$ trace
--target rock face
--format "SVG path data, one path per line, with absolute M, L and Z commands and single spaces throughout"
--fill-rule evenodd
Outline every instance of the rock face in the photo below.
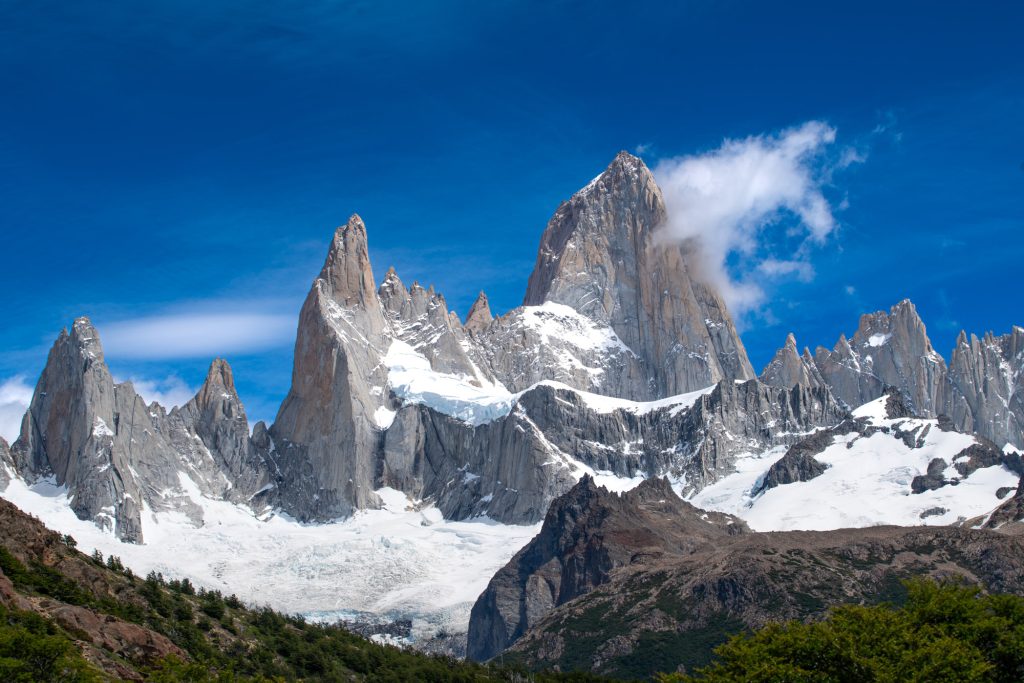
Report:
M 291 388 L 270 431 L 275 448 L 275 461 L 280 471 L 280 503 L 288 510 L 300 510 L 300 519 L 326 519 L 350 514 L 354 508 L 376 507 L 379 503 L 373 489 L 375 471 L 374 452 L 380 438 L 374 415 L 387 398 L 370 392 L 386 385 L 386 370 L 380 361 L 387 349 L 387 321 L 379 301 L 369 261 L 365 226 L 357 215 L 336 231 L 325 263 L 300 311 Z
M 602 174 L 557 209 L 542 237 L 538 257 L 523 304 L 530 307 L 548 302 L 566 305 L 593 321 L 607 324 L 635 356 L 638 381 L 606 386 L 603 393 L 641 400 L 694 391 L 725 379 L 749 379 L 755 377 L 746 354 L 722 299 L 712 288 L 695 278 L 684 247 L 658 242 L 655 231 L 666 221 L 666 210 L 660 189 L 642 160 L 622 151 Z
M 748 450 L 760 450 L 793 443 L 820 424 L 837 424 L 847 415 L 825 390 L 794 389 L 782 390 L 751 381 L 741 384 L 726 381 L 699 393 L 648 404 L 612 400 L 553 384 L 538 385 L 518 398 L 509 414 L 476 427 L 421 405 L 402 406 L 384 437 L 384 451 L 380 484 L 396 487 L 418 498 L 433 500 L 448 518 L 461 519 L 483 514 L 507 523 L 532 523 L 542 519 L 552 500 L 569 489 L 580 476 L 593 471 L 609 472 L 622 477 L 669 476 L 687 491 L 695 491 L 733 471 L 736 456 Z
M 9 444 L 0 436 L 0 491 L 4 490 L 10 481 L 11 476 L 16 474 L 16 468 L 13 460 L 11 456 Z
M 827 386 L 807 348 L 801 356 L 797 350 L 796 340 L 793 334 L 789 334 L 784 345 L 775 355 L 773 359 L 763 370 L 760 379 L 763 383 L 784 388 L 791 388 L 795 386 L 818 387 Z
M 905 299 L 888 311 L 863 315 L 852 341 L 841 335 L 832 351 L 819 346 L 812 360 L 806 349 L 802 356 L 797 356 L 795 340 L 791 334 L 761 375 L 761 380 L 770 385 L 788 387 L 798 384 L 810 387 L 827 386 L 837 398 L 850 408 L 880 397 L 887 387 L 895 387 L 903 394 L 910 411 L 923 417 L 950 416 L 959 431 L 975 432 L 999 444 L 1021 445 L 1024 439 L 1024 329 L 1015 326 L 1009 335 L 997 337 L 989 333 L 980 340 L 961 331 L 948 368 L 944 359 L 933 349 L 924 325 L 911 301 Z
M 973 334 L 970 338 L 962 331 L 953 350 L 949 371 L 949 391 L 945 412 L 960 429 L 971 429 L 988 437 L 998 444 L 1010 443 L 1017 447 L 1024 447 L 1024 328 L 1015 326 L 1009 334 L 999 337 L 988 333 L 980 340 Z
M 222 497 L 233 502 L 256 504 L 255 496 L 270 485 L 270 473 L 265 454 L 250 437 L 248 422 L 244 408 L 235 388 L 233 373 L 227 361 L 218 358 L 212 362 L 203 385 L 195 397 L 179 410 L 171 411 L 181 418 L 189 435 L 194 434 L 206 447 L 219 470 L 230 485 Z M 189 452 L 182 443 L 173 443 L 178 452 Z M 262 431 L 266 427 L 259 423 L 255 430 Z M 182 431 L 174 431 L 171 437 L 181 435 Z
M 485 331 L 493 321 L 493 317 L 486 294 L 482 290 L 468 312 L 465 325 L 466 330 L 473 334 L 479 334 Z
M 649 562 L 667 556 L 683 556 L 732 535 L 745 532 L 747 526 L 736 518 L 718 513 L 703 513 L 677 497 L 666 479 L 649 479 L 630 492 L 618 495 L 596 486 L 590 477 L 584 477 L 577 485 L 551 505 L 539 535 L 496 574 L 473 608 L 468 643 L 468 656 L 479 661 L 487 660 L 502 651 L 556 607 L 582 595 L 607 582 L 615 568 Z
M 426 371 L 459 378 L 475 386 L 492 382 L 490 375 L 473 361 L 463 326 L 450 315 L 443 296 L 416 283 L 407 289 L 392 268 L 378 290 L 375 285 L 368 254 L 366 228 L 359 216 L 354 216 L 337 230 L 322 271 L 314 283 L 300 313 L 291 389 L 269 431 L 279 482 L 278 502 L 285 510 L 303 520 L 324 520 L 350 514 L 355 509 L 378 506 L 375 490 L 382 479 L 395 483 L 395 474 L 380 471 L 384 449 L 384 433 L 395 416 L 400 388 L 389 385 L 389 353 L 396 347 L 427 365 Z
M 522 392 L 542 381 L 556 381 L 584 391 L 614 396 L 629 396 L 648 391 L 640 388 L 648 384 L 639 358 L 619 337 L 609 324 L 592 319 L 563 304 L 548 302 L 540 305 L 517 308 L 494 320 L 484 333 L 474 336 L 487 366 L 509 391 Z
M 932 348 L 923 323 L 910 300 L 903 300 L 889 311 L 863 315 L 852 342 L 842 336 L 831 353 L 820 346 L 816 352 L 815 359 L 818 370 L 835 395 L 850 407 L 860 405 L 879 397 L 886 386 L 896 386 L 906 397 L 912 411 L 923 416 L 934 416 L 940 412 L 945 400 L 945 362 Z
M 22 426 L 21 435 L 10 450 L 19 474 L 29 480 L 52 476 L 58 485 L 67 487 L 75 514 L 114 531 L 121 540 L 142 542 L 141 507 L 144 500 L 154 510 L 178 509 L 201 523 L 202 509 L 188 496 L 181 477 L 186 477 L 206 496 L 247 500 L 267 478 L 260 459 L 249 450 L 245 417 L 234 391 L 229 369 L 224 361 L 217 362 L 199 395 L 182 411 L 175 409 L 169 415 L 157 403 L 147 406 L 129 382 L 115 384 L 105 363 L 98 333 L 87 318 L 77 319 L 70 333 L 63 331 L 52 348 Z
M 822 430 L 790 447 L 784 456 L 769 467 L 765 477 L 753 491 L 755 496 L 769 489 L 789 484 L 808 481 L 820 475 L 826 471 L 827 465 L 820 462 L 814 457 L 832 443 L 835 434 L 834 430 Z

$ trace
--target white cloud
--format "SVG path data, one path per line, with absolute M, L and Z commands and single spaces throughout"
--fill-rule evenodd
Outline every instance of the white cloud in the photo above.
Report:
M 762 273 L 770 277 L 780 277 L 790 275 L 795 275 L 802 281 L 806 282 L 812 280 L 815 274 L 813 267 L 809 262 L 802 260 L 782 260 L 772 257 L 768 257 L 758 265 L 758 270 Z
M 862 164 L 867 161 L 868 155 L 866 151 L 850 146 L 843 150 L 836 164 L 837 168 L 846 168 L 855 164 Z
M 159 359 L 200 357 L 205 358 L 220 355 L 254 352 L 289 344 L 294 340 L 296 321 L 294 314 L 232 313 L 169 314 L 97 325 L 101 331 L 103 345 L 106 355 L 116 358 Z
M 198 391 L 190 387 L 179 377 L 174 375 L 170 375 L 165 378 L 154 380 L 130 376 L 129 380 L 138 394 L 148 403 L 155 401 L 169 411 L 172 407 L 183 405 L 193 398 Z M 120 383 L 124 380 L 114 378 Z
M 836 228 L 833 210 L 821 189 L 838 163 L 825 154 L 836 138 L 836 130 L 822 122 L 812 121 L 773 135 L 759 135 L 737 140 L 728 139 L 717 149 L 704 154 L 664 159 L 653 169 L 668 209 L 668 221 L 659 234 L 659 239 L 693 245 L 699 257 L 693 261 L 702 275 L 718 287 L 729 306 L 739 315 L 759 307 L 766 298 L 762 279 L 793 275 L 805 280 L 813 277 L 813 269 L 807 260 L 811 247 L 823 243 Z M 777 254 L 764 241 L 765 228 L 787 219 L 794 223 L 786 232 L 790 240 L 789 253 Z M 727 263 L 738 258 L 746 266 L 743 276 L 733 276 Z
M 19 375 L 8 379 L 0 384 L 0 435 L 10 443 L 19 436 L 22 419 L 29 406 L 33 392 L 33 388 L 25 380 L 24 376 Z

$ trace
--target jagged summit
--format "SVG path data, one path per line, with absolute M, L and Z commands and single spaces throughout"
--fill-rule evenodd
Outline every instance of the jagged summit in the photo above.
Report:
M 475 333 L 479 333 L 485 330 L 490 325 L 494 318 L 492 314 L 486 294 L 481 290 L 477 297 L 472 305 L 466 317 L 465 328 L 471 332 Z
M 321 270 L 313 281 L 299 315 L 291 386 L 271 427 L 258 423 L 251 434 L 229 363 L 215 359 L 198 394 L 178 410 L 145 405 L 130 384 L 115 384 L 104 363 L 99 336 L 87 318 L 77 320 L 56 342 L 10 458 L 25 477 L 51 476 L 69 488 L 80 514 L 112 524 L 118 536 L 140 540 L 139 506 L 181 510 L 199 520 L 202 511 L 186 497 L 181 477 L 193 478 L 203 495 L 275 506 L 303 521 L 332 519 L 381 505 L 380 488 L 391 487 L 432 503 L 452 518 L 486 515 L 505 523 L 541 520 L 549 502 L 590 470 L 625 477 L 670 475 L 688 496 L 732 471 L 741 452 L 790 444 L 795 435 L 839 423 L 851 409 L 878 397 L 887 385 L 899 388 L 913 412 L 926 417 L 945 411 L 959 429 L 977 429 L 997 440 L 1020 442 L 1024 395 L 1020 370 L 1024 332 L 1018 328 L 1005 337 L 961 337 L 948 375 L 910 301 L 862 318 L 853 339 L 841 335 L 833 350 L 800 353 L 792 333 L 757 381 L 723 301 L 713 287 L 693 275 L 691 250 L 654 238 L 667 216 L 661 192 L 643 160 L 622 151 L 596 179 L 557 208 L 541 238 L 524 305 L 495 318 L 482 291 L 462 323 L 434 286 L 405 285 L 392 267 L 377 287 L 369 255 L 366 226 L 356 213 L 335 230 Z
M 599 266 L 611 256 L 608 251 L 635 241 L 638 236 L 646 242 L 646 236 L 664 222 L 666 213 L 663 199 L 652 173 L 641 160 L 621 151 L 603 172 L 559 207 L 550 221 L 542 237 L 534 270 L 529 279 L 523 305 L 538 305 L 546 301 L 556 301 L 570 305 L 578 304 L 578 300 L 564 300 L 577 272 L 569 269 L 569 265 Z M 583 240 L 600 239 L 603 243 L 590 250 L 584 250 L 586 245 L 577 243 L 573 237 Z M 589 282 L 595 274 L 587 268 L 578 272 L 579 277 Z M 609 273 L 606 282 L 591 281 L 592 285 L 614 283 L 615 273 Z M 635 248 L 621 250 L 635 262 Z M 625 269 L 635 268 L 635 263 L 627 263 Z M 576 309 L 587 315 L 587 310 Z M 569 258 L 573 264 L 564 263 Z
M 923 417 L 948 416 L 959 431 L 978 433 L 1000 444 L 1020 445 L 1024 440 L 1024 332 L 1018 325 L 1001 337 L 989 332 L 980 339 L 961 330 L 948 363 L 933 347 L 918 311 L 910 299 L 904 299 L 887 310 L 862 315 L 852 340 L 841 334 L 831 351 L 819 345 L 812 359 L 808 353 L 799 358 L 795 355 L 795 343 L 786 342 L 762 373 L 761 381 L 776 386 L 792 386 L 793 381 L 808 387 L 827 386 L 836 397 L 851 408 L 880 397 L 889 387 L 895 387 L 905 399 L 908 410 Z
M 129 381 L 116 384 L 106 364 L 98 332 L 86 317 L 74 321 L 70 334 L 63 330 L 51 349 L 11 455 L 21 476 L 30 481 L 49 476 L 71 493 L 71 509 L 82 519 L 91 519 L 125 541 L 142 542 L 142 505 L 155 511 L 178 510 L 201 524 L 202 512 L 183 487 L 181 476 L 186 476 L 203 495 L 245 502 L 267 481 L 267 473 L 248 438 L 248 427 L 227 363 L 214 360 L 203 388 L 184 408 L 167 412 L 155 402 L 148 406 Z
M 366 309 L 375 303 L 375 287 L 368 252 L 368 241 L 365 225 L 358 214 L 353 214 L 346 224 L 336 229 L 327 257 L 318 279 L 322 280 L 327 286 L 326 291 L 333 300 L 347 307 L 357 304 Z
M 206 393 L 209 394 L 216 390 L 221 390 L 228 393 L 233 396 L 237 396 L 232 369 L 226 360 L 218 357 L 212 361 L 208 370 L 203 386 L 200 390 L 200 394 Z
M 91 361 L 104 362 L 104 354 L 99 334 L 89 317 L 81 316 L 74 320 L 69 334 L 67 328 L 63 328 L 57 340 L 59 344 L 63 340 L 75 347 L 82 354 Z
M 723 379 L 749 379 L 755 376 L 723 300 L 710 285 L 694 278 L 682 245 L 655 242 L 654 233 L 668 218 L 663 197 L 648 167 L 639 159 L 623 151 L 600 176 L 558 208 L 545 230 L 523 304 L 533 306 L 550 302 L 566 305 L 593 320 L 608 324 L 640 361 L 641 371 L 650 381 L 634 388 L 633 398 L 652 398 L 696 390 Z
M 824 382 L 811 357 L 809 350 L 805 348 L 803 355 L 799 354 L 794 333 L 789 333 L 783 346 L 776 353 L 772 360 L 763 370 L 759 379 L 766 384 L 790 389 L 794 386 L 817 387 L 823 386 Z

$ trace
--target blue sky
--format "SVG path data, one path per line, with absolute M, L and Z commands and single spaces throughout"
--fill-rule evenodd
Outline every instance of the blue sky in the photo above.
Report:
M 1024 241 L 1024 7 L 1019 3 L 767 3 L 442 2 L 84 3 L 0 1 L 0 211 L 4 257 L 0 275 L 0 407 L 35 382 L 53 337 L 77 315 L 90 315 L 108 342 L 108 360 L 116 376 L 141 381 L 150 395 L 179 396 L 198 386 L 213 355 L 228 357 L 252 419 L 271 419 L 288 386 L 296 315 L 335 227 L 356 211 L 367 223 L 377 278 L 393 263 L 406 282 L 434 283 L 462 315 L 481 288 L 500 312 L 520 303 L 542 229 L 558 203 L 601 171 L 620 148 L 636 151 L 653 167 L 679 157 L 712 159 L 725 141 L 773 141 L 812 121 L 834 131 L 834 138 L 801 163 L 835 221 L 822 240 L 793 242 L 801 221 L 785 210 L 768 215 L 723 252 L 722 276 L 754 285 L 761 296 L 738 314 L 753 363 L 760 369 L 791 330 L 801 345 L 832 345 L 840 332 L 853 332 L 860 314 L 913 298 L 939 351 L 947 356 L 958 330 L 1005 332 L 1024 321 L 1019 293 Z M 182 349 L 148 343 L 136 333 L 151 326 L 202 341 Z M 751 265 L 797 253 L 800 268 L 770 274 Z

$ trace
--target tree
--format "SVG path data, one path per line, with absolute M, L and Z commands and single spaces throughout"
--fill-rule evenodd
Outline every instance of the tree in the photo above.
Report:
M 661 683 L 748 681 L 752 682 L 843 683 L 859 681 L 1006 682 L 1024 680 L 1024 598 L 1011 595 L 984 595 L 976 588 L 961 584 L 916 580 L 907 582 L 908 601 L 901 609 L 886 605 L 868 607 L 852 605 L 835 608 L 825 620 L 808 624 L 797 622 L 770 625 L 751 634 L 740 634 L 715 650 L 716 661 L 693 676 L 674 674 L 660 676 Z

